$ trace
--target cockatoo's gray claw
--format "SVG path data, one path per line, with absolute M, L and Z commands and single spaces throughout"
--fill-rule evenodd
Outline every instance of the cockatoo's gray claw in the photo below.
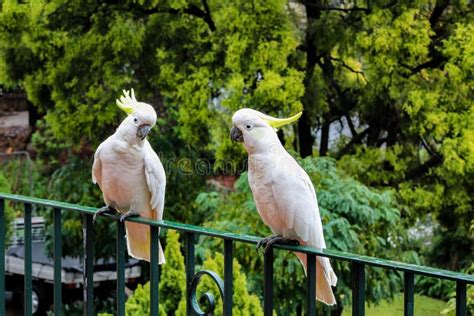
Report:
M 299 245 L 299 241 L 291 239 L 288 239 L 281 236 L 271 236 L 262 239 L 258 242 L 256 247 L 258 252 L 260 247 L 264 246 L 264 253 L 267 254 L 267 253 L 275 243 L 278 243 L 288 245 Z
M 121 218 L 119 219 L 122 224 L 127 218 L 134 217 L 139 217 L 140 215 L 132 211 L 129 211 L 119 217 Z
M 112 214 L 116 212 L 116 211 L 113 207 L 107 206 L 105 206 L 101 208 L 95 213 L 94 212 L 93 219 L 93 224 L 95 224 L 98 215 L 102 215 L 108 213 L 112 213 Z

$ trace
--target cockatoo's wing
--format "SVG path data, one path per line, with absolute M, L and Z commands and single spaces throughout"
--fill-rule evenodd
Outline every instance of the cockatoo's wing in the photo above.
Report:
M 102 164 L 100 156 L 101 154 L 101 149 L 102 149 L 104 145 L 103 144 L 105 143 L 101 143 L 97 149 L 94 155 L 94 160 L 92 170 L 92 181 L 95 185 L 97 183 L 101 188 L 102 172 Z
M 145 155 L 144 156 L 145 175 L 147 184 L 151 195 L 151 199 L 150 204 L 154 213 L 154 219 L 162 220 L 163 214 L 165 196 L 166 178 L 165 174 L 164 169 L 158 156 L 154 151 L 148 141 L 146 139 L 144 146 Z
M 273 181 L 272 188 L 278 215 L 282 217 L 286 226 L 283 231 L 287 230 L 292 232 L 304 244 L 319 248 L 326 248 L 316 195 L 313 185 L 309 177 L 303 169 L 290 156 L 287 160 L 282 158 L 281 162 L 286 160 L 288 165 L 280 166 L 273 171 Z M 322 257 L 317 257 L 316 266 L 316 289 L 317 299 L 329 305 L 334 305 L 336 302 L 331 286 L 335 286 L 337 282 L 337 278 L 331 266 L 328 258 Z M 306 272 L 307 268 L 306 254 L 296 253 L 303 265 Z
M 325 248 L 323 232 L 315 193 L 313 185 L 308 176 L 294 161 L 288 161 L 289 166 L 280 166 L 273 171 L 272 191 L 274 196 L 278 214 L 284 217 L 284 221 L 288 227 L 284 228 L 288 230 L 293 230 L 297 237 L 302 240 L 305 244 L 320 248 Z M 289 156 L 288 159 L 293 159 Z

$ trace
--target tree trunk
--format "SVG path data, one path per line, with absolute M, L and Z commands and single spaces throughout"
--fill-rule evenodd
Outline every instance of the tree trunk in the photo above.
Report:
M 311 122 L 308 115 L 309 111 L 313 105 L 313 99 L 311 91 L 311 81 L 318 56 L 317 55 L 317 48 L 315 47 L 316 31 L 313 26 L 313 22 L 319 18 L 321 14 L 320 5 L 321 0 L 317 0 L 313 1 L 304 2 L 307 19 L 307 27 L 305 31 L 305 43 L 304 48 L 306 56 L 306 65 L 304 83 L 305 89 L 305 93 L 302 99 L 303 107 L 303 114 L 298 123 L 298 131 L 299 149 L 301 157 L 311 156 L 313 151 L 314 138 L 311 132 Z
M 302 115 L 298 121 L 298 131 L 299 149 L 301 157 L 304 158 L 308 156 L 312 156 L 312 149 L 314 142 L 314 138 L 311 132 L 311 128 L 306 110 L 305 112 L 304 110 Z
M 326 156 L 328 151 L 329 141 L 330 122 L 329 118 L 325 117 L 324 118 L 324 119 L 321 132 L 321 141 L 320 145 L 319 154 L 321 156 Z

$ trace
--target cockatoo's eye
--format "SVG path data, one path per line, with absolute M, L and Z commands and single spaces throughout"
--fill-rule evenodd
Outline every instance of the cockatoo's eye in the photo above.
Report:
M 247 124 L 246 127 L 247 130 L 251 130 L 252 128 L 253 127 L 249 124 Z
M 137 117 L 133 117 L 135 118 L 133 119 L 134 123 L 138 123 L 138 118 Z

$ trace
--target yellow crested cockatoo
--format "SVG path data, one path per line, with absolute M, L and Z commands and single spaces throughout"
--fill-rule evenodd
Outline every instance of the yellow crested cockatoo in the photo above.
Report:
M 307 174 L 281 144 L 276 132 L 277 128 L 295 121 L 300 117 L 301 113 L 289 118 L 283 119 L 274 118 L 252 109 L 243 108 L 237 111 L 232 118 L 231 140 L 243 142 L 248 154 L 248 179 L 259 214 L 265 224 L 269 226 L 275 235 L 264 239 L 257 245 L 266 244 L 265 251 L 275 242 L 296 241 L 303 245 L 319 248 L 326 248 L 316 195 L 312 182 Z M 337 278 L 331 266 L 329 259 L 324 257 L 317 257 L 316 264 L 316 298 L 325 304 L 334 305 L 336 301 L 331 286 L 336 286 Z M 305 273 L 307 262 L 305 253 L 295 253 L 304 267 Z
M 98 184 L 103 194 L 103 198 L 106 206 L 100 209 L 94 216 L 94 222 L 97 214 L 116 211 L 122 213 L 120 218 L 122 222 L 130 216 L 140 216 L 152 219 L 161 220 L 163 216 L 166 180 L 164 169 L 158 156 L 152 148 L 146 137 L 151 129 L 155 124 L 157 116 L 155 111 L 151 105 L 137 101 L 132 88 L 131 92 L 123 90 L 123 96 L 115 103 L 128 114 L 113 134 L 100 144 L 95 153 L 92 171 L 92 181 Z M 150 231 L 149 226 L 125 221 L 128 253 L 135 258 L 150 261 Z M 164 256 L 161 245 L 159 243 L 159 264 L 164 263 Z

